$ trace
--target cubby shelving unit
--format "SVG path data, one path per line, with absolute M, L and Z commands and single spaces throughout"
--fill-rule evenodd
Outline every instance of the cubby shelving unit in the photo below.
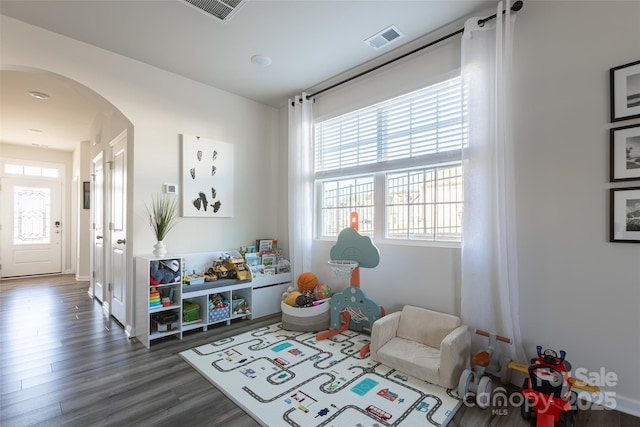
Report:
M 261 317 L 279 312 L 282 293 L 291 285 L 291 272 L 257 277 L 247 280 L 221 279 L 199 284 L 187 284 L 185 277 L 188 271 L 206 271 L 212 262 L 227 252 L 209 252 L 169 256 L 161 258 L 145 256 L 137 256 L 135 262 L 136 314 L 135 336 L 148 348 L 153 340 L 172 335 L 182 340 L 183 332 L 201 329 L 205 332 L 210 325 L 222 323 L 230 324 L 233 319 L 249 319 Z M 177 261 L 181 267 L 179 278 L 169 283 L 153 286 L 150 280 L 150 264 L 155 261 L 173 261 Z M 171 312 L 178 314 L 178 321 L 167 331 L 158 331 L 157 324 L 154 319 L 157 315 Z M 172 297 L 169 306 L 150 306 L 150 290 L 154 287 L 163 295 L 171 293 Z M 199 318 L 187 322 L 183 317 L 183 301 L 199 304 L 200 309 Z M 210 314 L 208 301 L 218 294 L 228 302 L 227 310 L 220 310 Z M 243 312 L 234 313 L 232 305 L 235 297 L 241 298 L 248 308 Z

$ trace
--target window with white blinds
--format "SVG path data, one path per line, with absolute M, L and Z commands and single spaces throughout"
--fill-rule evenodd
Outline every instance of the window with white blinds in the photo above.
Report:
M 377 238 L 432 241 L 460 241 L 463 200 L 461 162 L 464 108 L 461 80 L 458 76 L 417 91 L 318 123 L 314 124 L 314 157 L 317 207 L 316 214 L 317 233 L 319 237 L 333 237 L 349 224 L 349 212 L 359 212 L 360 232 Z
M 343 173 L 349 169 L 362 168 L 372 170 L 382 169 L 371 165 L 392 162 L 417 164 L 420 159 L 427 160 L 428 156 L 460 150 L 462 137 L 462 96 L 460 76 L 434 85 L 369 107 L 315 124 L 315 175 L 331 175 L 330 171 L 339 171 Z

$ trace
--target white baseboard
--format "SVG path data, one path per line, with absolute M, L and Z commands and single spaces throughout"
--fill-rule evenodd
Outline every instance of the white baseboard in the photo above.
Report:
M 628 414 L 633 416 L 640 417 L 640 402 L 617 394 L 612 390 L 603 390 L 599 393 L 593 393 L 587 392 L 574 388 L 581 400 L 588 402 L 587 407 L 593 410 L 601 409 L 602 410 L 614 410 Z
M 621 412 L 638 417 L 640 417 L 640 401 L 633 400 L 619 395 L 615 397 L 616 403 L 616 407 L 615 409 Z

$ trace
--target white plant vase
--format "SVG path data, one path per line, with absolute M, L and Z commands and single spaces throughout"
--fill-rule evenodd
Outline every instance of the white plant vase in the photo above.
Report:
M 167 254 L 166 245 L 162 242 L 164 241 L 159 241 L 154 245 L 154 249 L 153 254 L 157 257 L 162 257 L 166 255 Z

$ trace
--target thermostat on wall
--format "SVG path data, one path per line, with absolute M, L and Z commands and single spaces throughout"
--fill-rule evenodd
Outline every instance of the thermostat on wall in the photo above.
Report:
M 177 192 L 177 185 L 175 184 L 164 184 L 164 193 L 169 194 L 176 194 Z

